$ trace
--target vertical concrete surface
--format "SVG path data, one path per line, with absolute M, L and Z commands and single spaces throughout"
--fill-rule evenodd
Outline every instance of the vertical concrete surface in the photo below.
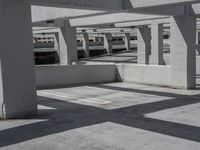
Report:
M 37 112 L 36 89 L 35 77 L 34 62 L 34 57 L 32 35 L 31 12 L 30 3 L 26 0 L 14 1 L 16 0 L 1 0 L 0 3 L 0 50 L 0 112 L 0 118 L 8 118 L 21 117 L 25 115 L 29 115 Z
M 89 37 L 88 33 L 84 32 L 83 35 L 83 47 L 85 54 L 86 59 L 88 56 L 89 58 Z
M 125 46 L 126 50 L 130 50 L 130 33 L 126 33 L 124 34 L 125 40 Z
M 104 36 L 104 47 L 109 55 L 111 53 L 113 52 L 112 47 L 112 34 L 110 33 L 105 33 Z
M 64 27 L 61 27 L 60 30 L 61 31 L 59 35 L 59 39 L 60 55 L 60 63 L 66 65 L 70 65 L 74 62 L 78 62 L 77 45 L 76 28 L 70 26 L 69 20 L 64 22 Z
M 59 52 L 59 33 L 57 31 L 55 34 L 54 45 L 54 49 Z
M 190 6 L 187 6 L 187 11 L 186 15 L 182 16 L 171 17 L 171 47 L 171 86 L 173 87 L 190 89 L 191 88 L 195 88 L 196 82 L 196 18 L 191 9 Z
M 152 23 L 151 26 L 151 33 L 152 37 L 151 42 L 151 55 L 150 64 L 161 65 L 165 64 L 164 63 L 163 56 L 163 24 L 156 23 Z
M 137 29 L 137 33 L 138 41 L 137 39 L 138 53 L 138 64 L 149 64 L 149 57 L 151 49 L 151 31 L 149 27 L 147 26 L 142 26 Z
M 200 46 L 199 42 L 200 36 L 198 29 L 197 28 L 196 35 L 196 51 L 197 55 L 200 55 Z

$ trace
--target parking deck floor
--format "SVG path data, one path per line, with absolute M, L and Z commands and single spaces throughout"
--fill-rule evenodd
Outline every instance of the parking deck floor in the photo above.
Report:
M 38 99 L 39 115 L 20 120 L 20 119 L 0 121 L 0 149 L 5 150 L 50 150 L 48 149 L 61 150 L 65 149 L 68 150 L 200 150 L 200 89 L 190 90 L 182 90 L 129 83 L 111 83 L 109 84 L 101 84 L 66 88 L 58 89 L 42 90 L 38 91 Z

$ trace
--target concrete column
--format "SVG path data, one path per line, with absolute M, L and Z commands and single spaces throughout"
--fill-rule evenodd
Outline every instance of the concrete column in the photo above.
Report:
M 140 27 L 136 30 L 138 30 L 137 33 L 138 38 L 137 42 L 138 54 L 138 64 L 149 64 L 149 57 L 151 49 L 151 31 L 149 27 L 147 26 L 143 26 L 141 27 Z
M 22 0 L 18 1 L 14 0 L 1 0 L 0 3 L 0 50 L 0 118 L 8 118 L 21 117 L 32 114 L 37 113 L 36 88 L 35 74 L 34 65 L 34 56 L 32 34 L 31 9 L 28 0 Z
M 55 34 L 54 45 L 54 49 L 59 52 L 59 33 L 57 31 Z
M 191 14 L 191 9 L 189 14 L 188 12 L 186 16 L 181 16 L 171 17 L 171 69 L 171 86 L 173 87 L 190 89 L 191 88 L 195 88 L 196 82 L 196 19 L 195 15 Z
M 83 47 L 85 54 L 86 59 L 88 56 L 89 58 L 89 37 L 88 33 L 84 32 L 83 35 Z
M 150 64 L 161 65 L 165 64 L 164 63 L 163 56 L 163 24 L 155 23 L 154 22 L 151 26 L 151 33 L 152 37 L 151 42 L 151 53 Z
M 105 33 L 104 36 L 104 47 L 106 50 L 108 54 L 113 53 L 112 46 L 112 34 L 110 33 Z
M 196 49 L 197 55 L 200 55 L 200 50 L 199 37 L 200 34 L 199 33 L 197 29 L 196 34 Z
M 60 33 L 56 32 L 54 34 L 54 49 L 56 50 L 57 54 L 55 60 L 56 62 L 60 62 L 60 58 L 59 55 L 60 57 L 59 52 L 60 54 L 59 47 L 59 34 Z
M 70 65 L 74 62 L 76 63 L 78 61 L 77 46 L 77 45 L 76 28 L 70 26 L 69 20 L 64 22 L 64 27 L 61 27 L 60 30 L 61 31 L 59 35 L 60 54 L 60 63 L 66 65 Z
M 130 33 L 126 33 L 124 34 L 125 36 L 125 46 L 126 50 L 130 50 Z

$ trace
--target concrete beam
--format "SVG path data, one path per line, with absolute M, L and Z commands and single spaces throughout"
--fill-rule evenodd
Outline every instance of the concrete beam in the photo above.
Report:
M 146 25 L 150 25 L 156 22 L 156 23 L 165 24 L 169 24 L 170 22 L 170 17 L 159 17 L 161 18 L 148 19 L 144 20 L 140 20 L 125 22 L 119 23 L 115 23 L 114 26 L 118 28 L 127 27 L 141 26 Z
M 104 11 L 90 10 L 79 9 L 67 8 L 62 8 L 42 6 L 31 6 L 32 14 L 32 21 L 34 22 L 38 22 L 46 20 L 51 20 L 61 18 L 65 18 L 82 17 L 87 17 L 91 16 L 102 15 L 109 12 Z
M 159 17 L 165 17 L 167 16 L 150 15 L 139 14 L 127 13 L 114 13 L 116 14 L 100 15 L 101 16 L 88 17 L 78 18 L 70 19 L 70 22 L 71 26 L 79 27 L 84 26 L 98 25 L 103 24 L 118 23 L 126 21 L 137 21 L 142 20 L 155 19 Z
M 28 0 L 30 1 L 32 5 L 37 5 L 50 6 L 64 8 L 76 8 L 83 9 L 104 10 L 122 10 L 124 9 L 123 4 L 127 3 L 128 0 L 127 1 L 121 0 Z
M 160 14 L 167 16 L 173 16 L 184 15 L 185 11 L 184 9 L 184 5 L 174 5 L 176 6 L 171 5 L 173 6 L 168 7 L 170 6 L 163 6 L 155 7 L 151 8 L 153 7 L 137 8 L 129 10 L 129 12 L 130 12 L 145 14 L 160 15 L 162 15 Z
M 44 5 L 42 6 L 32 6 L 32 14 L 33 22 L 43 21 L 44 20 L 61 18 L 66 17 L 72 17 L 76 16 L 89 15 L 101 13 L 103 13 L 106 11 L 98 11 L 98 8 L 103 8 L 107 9 L 108 13 L 113 12 L 119 12 L 119 10 L 124 13 L 127 9 L 132 13 L 136 13 L 160 15 L 172 15 L 170 16 L 184 15 L 184 4 L 189 3 L 196 3 L 199 1 L 195 0 L 190 0 L 178 1 L 178 2 L 173 0 L 163 1 L 158 0 L 151 2 L 147 0 L 143 3 L 141 1 L 135 0 L 137 1 L 129 0 L 105 0 L 105 5 L 102 1 L 96 0 L 85 0 L 81 1 L 77 0 L 69 1 L 71 0 L 31 0 L 33 4 Z M 199 14 L 200 9 L 198 5 L 199 4 L 193 4 L 194 10 Z M 90 10 L 83 10 L 87 8 L 87 9 L 91 9 Z M 95 8 L 91 10 L 92 9 L 90 8 L 94 7 Z M 81 9 L 77 9 L 77 7 L 79 8 Z
M 36 113 L 37 113 L 36 86 L 35 82 L 34 59 L 34 54 L 32 41 L 31 22 L 31 11 L 29 3 L 25 0 L 16 1 L 12 0 L 1 0 L 0 3 L 0 39 L 0 86 L 0 118 L 7 118 L 22 117 Z
M 71 26 L 79 27 L 84 26 L 100 25 L 105 24 L 115 23 L 127 21 L 133 21 L 149 19 L 153 19 L 161 17 L 165 17 L 166 16 L 151 15 L 137 14 L 139 13 L 133 14 L 135 13 L 117 13 L 105 14 L 105 13 L 105 12 L 94 11 L 78 10 L 77 9 L 77 13 L 74 9 L 69 10 L 61 8 L 46 7 L 32 6 L 32 19 L 33 23 L 49 20 L 53 20 L 58 19 L 64 18 L 63 19 L 67 17 L 70 21 Z M 78 15 L 82 15 L 80 17 L 74 17 Z M 90 16 L 83 16 L 83 15 L 87 15 L 90 14 Z M 104 15 L 102 15 L 103 13 L 104 13 Z M 72 11 L 73 13 L 70 12 Z
M 169 9 L 172 6 L 177 5 L 189 3 L 197 3 L 200 1 L 196 0 L 100 0 L 76 0 L 33 0 L 28 0 L 30 1 L 32 5 L 37 5 L 50 6 L 64 8 L 74 8 L 96 10 L 107 10 L 111 11 L 112 10 L 119 11 L 132 9 L 148 7 L 166 6 L 170 6 Z
M 32 20 L 34 24 L 34 26 L 48 26 L 48 24 L 46 24 L 46 20 L 54 20 L 55 22 L 55 26 L 63 25 L 59 21 L 65 18 L 71 19 L 70 20 L 71 26 L 80 27 L 94 27 L 99 26 L 101 27 L 107 25 L 119 23 L 115 27 L 119 27 L 124 23 L 122 22 L 126 22 L 130 21 L 135 22 L 136 26 L 138 24 L 142 24 L 142 22 L 150 22 L 147 24 L 151 24 L 152 21 L 156 19 L 158 21 L 169 17 L 165 15 L 170 15 L 176 16 L 185 14 L 185 8 L 183 4 L 176 6 L 169 6 L 171 7 L 164 6 L 156 7 L 152 9 L 151 7 L 147 8 L 142 8 L 130 10 L 130 12 L 128 13 L 117 13 L 101 11 L 94 11 L 70 9 L 62 8 L 46 7 L 36 6 L 32 6 Z M 200 4 L 192 4 L 192 6 L 194 13 L 198 16 L 200 13 Z M 145 13 L 149 15 L 147 15 L 143 14 Z M 154 14 L 155 15 L 150 15 L 150 14 Z
M 167 6 L 178 5 L 182 4 L 195 3 L 199 3 L 199 0 L 131 0 L 131 4 L 136 8 L 144 7 L 148 7 L 163 6 Z

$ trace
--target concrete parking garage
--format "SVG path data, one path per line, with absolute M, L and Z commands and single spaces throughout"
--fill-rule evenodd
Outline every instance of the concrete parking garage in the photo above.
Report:
M 0 5 L 0 90 L 0 141 L 0 149 L 75 149 L 79 150 L 98 149 L 108 150 L 149 149 L 155 150 L 166 149 L 190 149 L 194 150 L 199 149 L 199 93 L 199 77 L 198 73 L 199 23 L 200 6 L 198 0 L 170 0 L 166 1 L 158 0 L 64 0 L 22 0 L 18 1 L 10 0 L 1 0 Z M 58 64 L 34 66 L 33 27 L 51 28 L 56 30 L 54 45 L 58 54 Z M 100 33 L 101 32 L 106 55 L 100 58 L 89 58 L 89 34 Z M 126 52 L 121 54 L 113 54 L 113 31 L 109 31 L 104 28 L 111 28 L 123 34 Z M 130 33 L 120 28 L 126 28 L 137 33 L 137 50 L 130 51 Z M 77 40 L 77 34 L 82 34 L 83 38 L 82 46 L 85 58 L 82 62 L 78 59 Z M 164 29 L 170 33 L 169 51 L 164 54 Z M 93 33 L 89 33 L 88 28 L 92 29 Z

